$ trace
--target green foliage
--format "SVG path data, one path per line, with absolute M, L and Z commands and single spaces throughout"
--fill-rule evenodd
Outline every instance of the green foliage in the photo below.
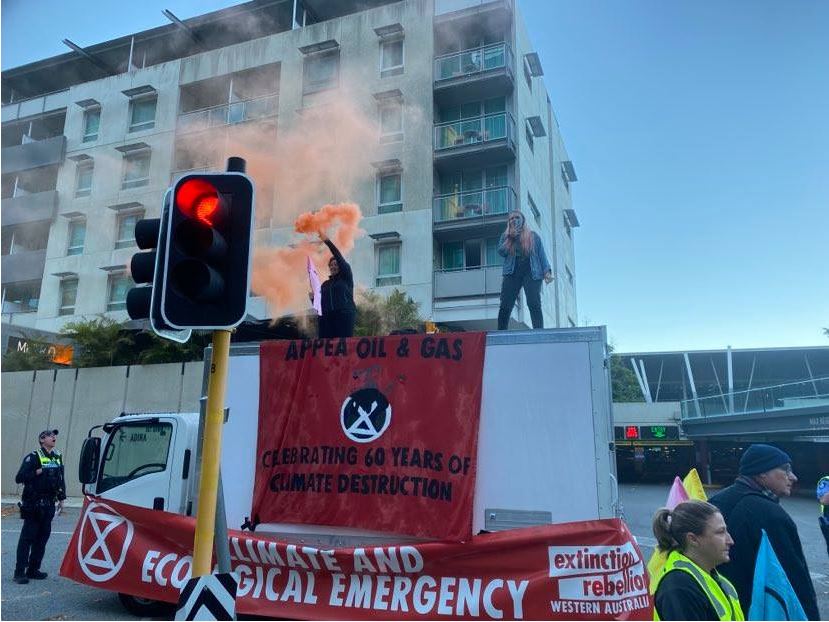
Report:
M 638 382 L 634 373 L 630 368 L 625 365 L 620 356 L 616 355 L 611 355 L 611 366 L 612 402 L 640 402 L 644 401 Z
M 73 367 L 90 367 L 120 365 L 124 365 L 132 363 L 134 359 L 133 347 L 134 341 L 130 333 L 124 329 L 122 324 L 104 316 L 90 320 L 83 320 L 67 323 L 60 332 L 61 336 L 71 340 L 74 344 Z
M 204 348 L 210 343 L 210 334 L 193 334 L 188 342 L 182 344 L 159 337 L 150 331 L 143 333 L 149 339 L 149 345 L 144 348 L 138 356 L 137 362 L 144 365 L 153 364 L 199 361 L 203 359 Z
M 418 312 L 419 305 L 409 296 L 395 288 L 386 299 L 374 291 L 365 290 L 358 293 L 357 306 L 357 315 L 355 329 L 355 336 L 385 335 L 395 330 L 410 329 L 418 329 L 423 322 Z
M 26 339 L 28 345 L 25 350 L 14 349 L 2 356 L 2 372 L 48 369 L 55 367 L 50 357 L 48 349 L 48 344 Z

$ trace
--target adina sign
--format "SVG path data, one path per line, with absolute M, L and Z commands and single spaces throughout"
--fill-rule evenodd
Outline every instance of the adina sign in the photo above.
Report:
M 410 545 L 322 549 L 269 540 L 266 534 L 229 531 L 229 543 L 233 568 L 238 580 L 236 612 L 276 618 L 313 619 L 432 619 L 440 617 L 470 619 L 652 620 L 652 607 L 642 555 L 621 519 L 609 519 L 526 528 L 476 536 L 466 543 L 434 542 Z M 61 566 L 61 575 L 91 586 L 162 601 L 177 602 L 180 590 L 191 576 L 194 518 L 88 498 Z
M 472 500 L 474 489 L 485 341 L 484 332 L 444 335 L 404 335 L 384 337 L 264 342 L 260 348 L 260 400 L 257 457 L 251 515 L 253 523 L 295 523 L 346 526 L 436 539 L 467 540 L 472 536 Z

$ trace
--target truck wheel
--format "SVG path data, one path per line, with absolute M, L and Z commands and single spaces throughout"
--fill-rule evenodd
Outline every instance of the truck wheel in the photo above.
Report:
M 121 603 L 127 611 L 137 616 L 143 617 L 160 615 L 169 611 L 171 605 L 167 603 L 121 593 L 118 596 Z

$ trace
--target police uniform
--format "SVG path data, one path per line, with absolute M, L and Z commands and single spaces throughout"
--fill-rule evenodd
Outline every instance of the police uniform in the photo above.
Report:
M 672 551 L 668 556 L 662 572 L 656 580 L 654 599 L 654 620 L 706 620 L 741 621 L 745 620 L 736 590 L 726 578 L 715 571 L 708 573 L 690 559 L 678 551 Z
M 63 460 L 61 454 L 53 449 L 50 453 L 42 447 L 26 455 L 14 481 L 24 486 L 20 505 L 23 524 L 18 544 L 14 577 L 17 582 L 26 583 L 25 579 L 43 579 L 47 574 L 40 571 L 40 567 L 51 531 L 51 523 L 55 513 L 55 500 L 63 501 L 66 497 Z M 50 430 L 41 433 L 41 440 L 47 435 L 56 435 L 58 430 Z M 42 469 L 41 474 L 37 473 L 37 469 Z

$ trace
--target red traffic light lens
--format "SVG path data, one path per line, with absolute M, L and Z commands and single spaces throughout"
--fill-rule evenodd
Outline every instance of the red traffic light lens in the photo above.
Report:
M 179 188 L 175 200 L 176 205 L 183 214 L 190 218 L 194 218 L 210 226 L 214 225 L 220 206 L 220 200 L 217 189 L 210 183 L 202 179 L 195 178 L 186 181 Z

